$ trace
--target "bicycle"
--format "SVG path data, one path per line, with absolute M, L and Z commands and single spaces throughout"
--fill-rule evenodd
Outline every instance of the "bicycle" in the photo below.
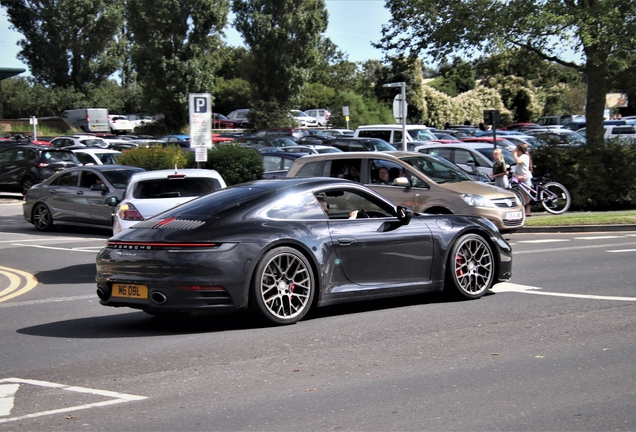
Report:
M 510 176 L 509 189 L 517 195 L 521 203 L 524 203 L 524 198 L 522 192 L 518 189 L 522 189 L 530 198 L 530 204 L 535 204 L 540 203 L 547 212 L 554 214 L 561 214 L 565 212 L 569 209 L 571 202 L 570 192 L 560 183 L 552 181 L 547 181 L 541 178 L 533 178 L 533 186 L 531 187 L 524 183 L 521 183 L 515 176 Z

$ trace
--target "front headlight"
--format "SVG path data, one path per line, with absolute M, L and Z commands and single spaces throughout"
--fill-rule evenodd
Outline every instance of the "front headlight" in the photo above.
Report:
M 461 197 L 469 206 L 488 207 L 492 208 L 496 206 L 489 200 L 480 195 L 468 194 L 462 194 Z

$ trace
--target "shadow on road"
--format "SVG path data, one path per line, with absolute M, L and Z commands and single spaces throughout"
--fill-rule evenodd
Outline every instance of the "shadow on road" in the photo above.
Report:
M 90 284 L 95 282 L 96 267 L 94 263 L 88 264 L 80 264 L 59 269 L 39 272 L 34 274 L 35 277 L 40 284 L 55 285 L 64 284 L 62 285 L 79 284 Z
M 264 321 L 256 314 L 244 311 L 231 313 L 197 313 L 177 318 L 155 318 L 141 311 L 133 311 L 112 315 L 60 321 L 19 329 L 18 333 L 27 335 L 74 339 L 99 339 L 149 337 L 182 334 L 194 334 L 220 332 L 275 327 Z M 440 294 L 426 294 L 329 306 L 313 310 L 300 322 L 324 319 L 335 316 L 346 315 L 422 305 L 443 303 L 448 301 L 446 297 Z

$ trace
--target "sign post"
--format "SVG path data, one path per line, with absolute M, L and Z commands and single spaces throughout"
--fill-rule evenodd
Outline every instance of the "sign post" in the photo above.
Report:
M 346 120 L 346 128 L 349 129 L 349 118 L 350 113 L 349 110 L 349 106 L 343 106 L 342 111 L 344 116 Z
M 34 116 L 29 119 L 30 124 L 33 125 L 33 140 L 37 140 L 37 130 L 36 125 L 37 127 L 38 122 L 37 118 Z
M 402 150 L 407 152 L 406 125 L 407 112 L 406 91 L 406 82 L 397 82 L 395 83 L 388 83 L 383 85 L 383 87 L 401 87 L 401 93 L 394 98 L 393 109 L 394 116 L 397 122 L 402 124 Z
M 207 150 L 212 147 L 212 116 L 211 95 L 208 93 L 189 93 L 189 100 L 190 137 L 190 147 L 195 149 L 195 159 L 198 168 L 200 162 L 207 162 Z

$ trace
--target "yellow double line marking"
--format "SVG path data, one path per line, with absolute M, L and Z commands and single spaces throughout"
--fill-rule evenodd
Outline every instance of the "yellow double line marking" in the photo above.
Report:
M 0 303 L 11 299 L 21 295 L 33 289 L 38 283 L 37 279 L 32 274 L 22 271 L 0 266 L 0 275 L 3 275 L 9 279 L 9 286 L 1 291 L 0 292 Z

